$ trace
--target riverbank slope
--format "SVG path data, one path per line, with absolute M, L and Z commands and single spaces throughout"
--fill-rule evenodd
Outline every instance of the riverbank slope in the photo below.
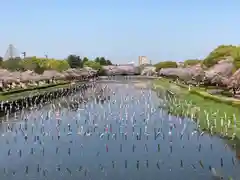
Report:
M 223 101 L 217 101 L 212 99 L 207 96 L 206 92 L 194 89 L 190 90 L 190 91 L 186 88 L 180 86 L 174 83 L 170 83 L 167 79 L 162 78 L 153 81 L 153 87 L 156 91 L 160 92 L 159 94 L 163 96 L 162 92 L 166 92 L 170 90 L 175 96 L 169 99 L 168 100 L 168 107 L 169 113 L 179 116 L 184 116 L 190 117 L 196 120 L 201 129 L 209 131 L 213 133 L 221 134 L 223 136 L 231 138 L 237 137 L 240 138 L 240 118 L 239 120 L 240 114 L 239 107 L 231 105 L 230 103 L 227 104 Z M 214 95 L 212 98 L 218 99 Z M 198 94 L 201 93 L 202 97 Z

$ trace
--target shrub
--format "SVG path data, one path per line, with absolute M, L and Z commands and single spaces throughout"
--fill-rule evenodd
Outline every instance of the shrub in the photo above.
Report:
M 185 60 L 184 63 L 184 67 L 188 66 L 192 66 L 197 64 L 202 63 L 202 60 L 196 59 L 187 59 L 189 60 Z
M 3 62 L 3 68 L 7 69 L 11 71 L 21 71 L 23 70 L 23 66 L 21 64 L 21 59 L 19 58 L 17 59 L 11 59 L 4 61 Z
M 223 97 L 212 95 L 208 93 L 203 91 L 191 90 L 190 93 L 198 95 L 206 99 L 212 100 L 216 102 L 223 103 L 230 105 L 239 107 L 240 106 L 240 102 L 239 101 L 235 101 L 231 99 L 228 99 Z
M 210 67 L 214 65 L 219 61 L 225 59 L 227 57 L 232 57 L 234 61 L 238 58 L 238 55 L 240 51 L 240 48 L 236 46 L 230 45 L 220 45 L 215 49 L 204 59 L 203 64 L 207 66 L 208 67 Z
M 160 62 L 154 65 L 156 67 L 156 71 L 158 71 L 163 68 L 177 68 L 177 63 L 173 61 L 162 61 L 164 62 Z

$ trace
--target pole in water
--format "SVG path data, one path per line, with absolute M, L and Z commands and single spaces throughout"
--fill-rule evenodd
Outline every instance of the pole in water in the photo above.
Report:
M 196 169 L 195 165 L 193 164 L 191 165 L 194 170 Z
M 170 153 L 172 153 L 173 149 L 172 145 L 170 145 Z
M 71 170 L 68 168 L 66 168 L 66 169 L 71 176 Z
M 223 158 L 221 158 L 221 167 L 223 167 Z
M 201 168 L 204 169 L 204 166 L 201 160 L 199 162 Z
M 108 152 L 109 148 L 108 150 L 108 145 L 106 143 L 106 152 Z
M 12 155 L 11 154 L 11 149 L 9 149 L 8 152 L 8 156 Z
M 149 165 L 148 160 L 146 160 L 146 166 L 148 169 Z
M 159 160 L 158 160 L 156 165 L 159 170 L 160 170 Z
M 181 160 L 180 165 L 182 169 L 183 167 L 183 160 Z
M 40 170 L 40 166 L 41 165 L 37 164 L 37 171 L 39 174 Z
M 45 168 L 43 171 L 43 176 L 46 177 L 47 170 Z
M 142 128 L 140 128 L 139 139 L 140 140 L 141 140 L 142 132 Z
M 137 164 L 136 165 L 138 171 L 139 169 L 139 160 L 137 160 Z
M 146 143 L 145 146 L 145 151 L 148 152 L 148 148 Z
M 57 171 L 61 171 L 61 167 L 59 163 L 57 166 Z
M 235 160 L 233 156 L 232 159 L 232 163 L 235 167 Z
M 4 175 L 8 174 L 7 170 L 4 166 L 3 172 L 4 170 Z
M 209 165 L 209 170 L 211 173 L 213 169 L 211 165 Z
M 19 153 L 20 159 L 22 156 L 22 150 L 20 148 Z
M 132 148 L 132 152 L 135 152 L 135 148 L 136 148 L 134 144 L 133 144 Z
M 31 153 L 33 156 L 34 152 L 34 149 L 32 147 L 31 149 Z
M 29 170 L 27 165 L 25 168 L 25 174 L 28 174 L 28 170 Z
M 120 144 L 120 152 L 122 152 L 122 144 Z
M 127 160 L 125 160 L 125 168 L 127 168 Z
M 199 144 L 198 149 L 199 153 L 201 150 L 201 144 Z

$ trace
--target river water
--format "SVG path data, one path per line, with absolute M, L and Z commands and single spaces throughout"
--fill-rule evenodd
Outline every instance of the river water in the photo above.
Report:
M 1 180 L 9 179 L 24 180 L 32 179 L 69 180 L 81 179 L 104 180 L 153 180 L 157 179 L 170 180 L 176 180 L 180 179 L 187 180 L 208 180 L 215 179 L 221 175 L 227 180 L 229 176 L 235 179 L 240 179 L 239 162 L 236 158 L 235 152 L 218 137 L 212 137 L 207 134 L 202 134 L 194 132 L 195 124 L 188 119 L 183 119 L 168 115 L 164 110 L 159 108 L 159 99 L 155 93 L 149 89 L 136 88 L 133 83 L 112 83 L 99 84 L 98 88 L 106 87 L 100 95 L 105 100 L 90 98 L 84 103 L 78 103 L 80 93 L 70 97 L 60 99 L 40 108 L 34 108 L 30 111 L 20 112 L 10 117 L 5 117 L 6 122 L 2 123 L 0 129 L 0 176 Z M 95 89 L 89 89 L 88 94 L 95 95 Z

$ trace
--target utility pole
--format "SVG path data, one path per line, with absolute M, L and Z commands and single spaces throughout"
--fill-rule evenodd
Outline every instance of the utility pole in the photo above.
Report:
M 9 47 L 9 59 L 12 60 L 13 60 L 13 48 L 14 48 L 12 44 L 10 44 Z
M 22 52 L 22 53 L 24 60 L 26 56 L 26 52 Z
M 13 60 L 15 58 L 20 56 L 20 52 L 19 54 L 17 50 L 11 43 L 8 47 L 8 48 L 3 58 L 4 61 L 12 59 L 10 60 Z

